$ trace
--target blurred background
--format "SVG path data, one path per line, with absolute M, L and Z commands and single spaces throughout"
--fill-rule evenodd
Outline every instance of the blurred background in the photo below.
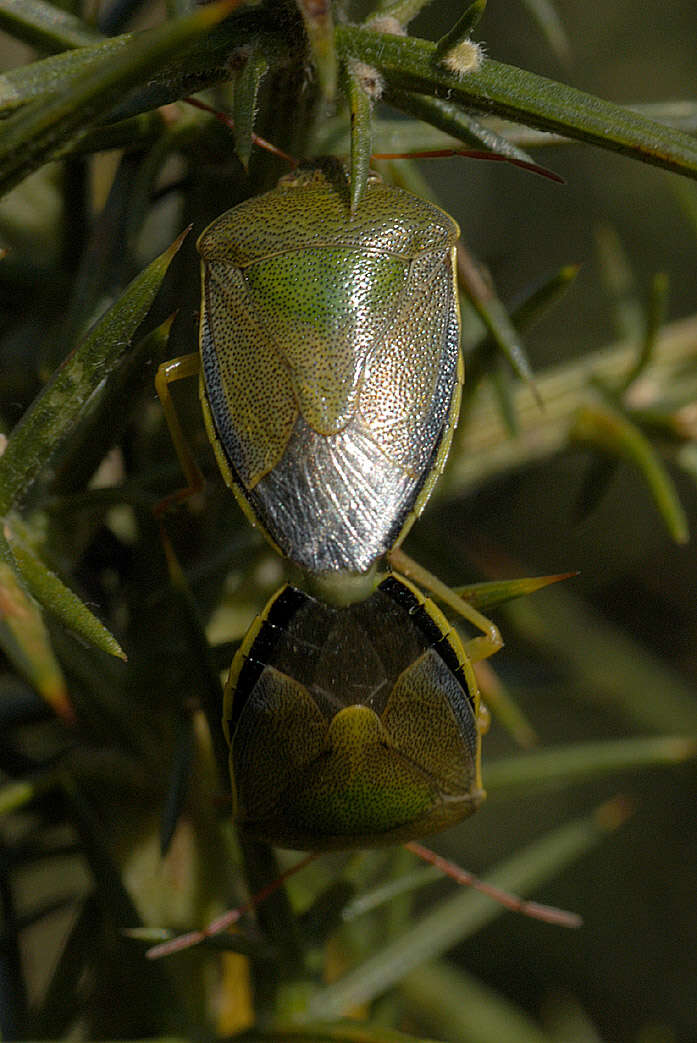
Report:
M 452 472 L 407 541 L 407 552 L 452 584 L 490 577 L 578 571 L 578 577 L 496 614 L 507 644 L 492 664 L 532 723 L 542 746 L 656 733 L 694 735 L 697 727 L 697 490 L 694 471 L 670 468 L 691 527 L 692 543 L 673 543 L 638 471 L 621 462 L 594 484 L 601 494 L 591 509 L 582 509 L 594 456 L 579 447 L 464 482 L 458 479 L 456 453 L 470 453 L 477 410 L 466 411 L 453 453 Z M 697 773 L 692 763 L 568 786 L 545 787 L 543 778 L 529 793 L 495 791 L 479 814 L 439 840 L 438 848 L 479 874 L 524 843 L 621 792 L 635 809 L 623 827 L 536 897 L 582 913 L 585 927 L 574 934 L 506 914 L 451 953 L 466 972 L 519 1006 L 553 1039 L 567 1043 L 692 1043 L 697 1037 Z M 652 278 L 665 272 L 670 288 L 667 323 L 697 315 L 697 195 L 691 182 L 599 149 L 567 143 L 533 151 L 536 159 L 565 177 L 563 186 L 503 165 L 453 159 L 422 162 L 423 173 L 508 306 L 523 298 L 565 264 L 581 265 L 568 292 L 526 336 L 526 348 L 543 392 L 545 372 L 622 342 L 639 345 Z M 489 55 L 623 104 L 681 102 L 696 104 L 697 7 L 689 0 L 642 4 L 611 0 L 601 7 L 576 0 L 556 0 L 554 7 L 567 43 L 555 54 L 535 18 L 532 0 L 491 0 L 477 33 Z M 55 172 L 41 171 L 0 202 L 0 243 L 10 247 L 9 271 L 0 282 L 0 411 L 9 431 L 58 360 L 46 336 L 65 312 L 66 288 L 79 270 L 85 228 L 62 226 L 60 186 Z M 174 641 L 163 562 L 151 550 L 158 533 L 144 522 L 137 541 L 127 534 L 132 518 L 112 512 L 102 525 L 69 526 L 59 507 L 50 525 L 68 541 L 62 566 L 124 637 L 148 701 L 133 710 L 138 723 L 157 711 L 183 679 L 171 677 L 179 650 Z M 171 529 L 213 643 L 238 640 L 280 577 L 280 564 L 232 509 L 207 449 L 193 393 L 185 404 L 209 480 L 205 514 L 173 518 Z M 168 175 L 193 187 L 185 207 L 176 192 L 164 193 L 140 231 L 136 253 L 147 261 L 190 219 L 197 233 L 232 202 L 219 159 L 225 147 L 217 137 L 210 149 Z M 156 358 L 147 358 L 134 399 L 144 410 L 126 440 L 121 466 L 161 467 L 160 493 L 178 487 L 178 469 L 151 390 Z M 159 311 L 180 307 L 167 352 L 173 357 L 193 349 L 199 288 L 193 234 L 177 259 Z M 461 14 L 462 4 L 436 0 L 411 24 L 410 33 L 436 40 Z M 44 721 L 41 730 L 14 736 L 5 748 L 49 759 L 63 745 Z M 95 212 L 106 198 L 118 166 L 114 157 L 101 156 L 89 172 Z M 484 767 L 516 752 L 512 740 L 496 722 L 485 742 Z M 78 654 L 58 641 L 78 705 L 88 697 Z M 26 951 L 35 994 L 48 977 L 38 933 Z M 32 53 L 0 36 L 0 65 L 5 69 Z M 31 877 L 27 890 L 63 888 L 61 863 L 53 862 L 45 885 Z M 101 807 L 107 824 L 120 818 L 117 798 Z M 158 665 L 142 666 L 147 644 L 157 649 Z M 149 784 L 142 783 L 147 812 L 157 806 Z M 132 182 L 122 163 L 119 175 L 126 198 Z M 78 888 L 74 864 L 66 874 L 70 889 Z M 669 709 L 662 724 L 662 700 L 670 689 Z M 689 710 L 681 720 L 674 707 L 682 701 Z M 65 936 L 65 920 L 58 921 L 54 937 Z M 142 832 L 153 826 L 141 808 Z M 439 1034 L 424 1015 L 423 1031 Z
M 555 900 L 582 910 L 587 923 L 579 940 L 551 931 L 540 945 L 516 917 L 500 921 L 458 952 L 468 968 L 530 1009 L 561 1007 L 573 995 L 584 1006 L 599 1035 L 589 1028 L 587 1039 L 657 1041 L 697 1039 L 694 998 L 697 981 L 697 927 L 690 901 L 697 877 L 696 781 L 694 767 L 584 787 L 571 794 L 512 801 L 494 800 L 460 830 L 458 857 L 466 860 L 468 848 L 492 857 L 533 817 L 540 828 L 618 788 L 636 800 L 635 817 L 601 851 L 567 874 L 555 889 Z M 581 263 L 580 274 L 566 296 L 525 339 L 535 370 L 605 347 L 626 333 L 627 297 L 645 302 L 654 272 L 666 272 L 670 280 L 670 317 L 694 316 L 697 299 L 697 245 L 692 184 L 593 148 L 571 145 L 534 152 L 537 159 L 564 176 L 566 184 L 559 187 L 504 166 L 453 160 L 429 165 L 428 172 L 474 253 L 486 263 L 504 300 L 513 301 L 530 285 L 565 263 Z M 694 479 L 674 474 L 692 525 L 692 542 L 681 548 L 672 544 L 636 472 L 619 466 L 596 508 L 580 521 L 576 510 L 590 459 L 574 451 L 487 484 L 465 499 L 428 515 L 434 535 L 417 526 L 409 550 L 423 561 L 421 541 L 432 548 L 434 570 L 452 577 L 436 554 L 464 526 L 459 550 L 466 561 L 470 532 L 521 564 L 525 574 L 578 568 L 568 588 L 612 634 L 630 639 L 695 690 L 697 662 L 697 576 L 694 534 L 697 500 Z M 554 58 L 523 3 L 489 3 L 479 34 L 491 57 L 561 80 L 622 104 L 693 100 L 697 73 L 692 45 L 697 29 L 697 12 L 691 3 L 634 5 L 620 0 L 602 7 L 562 0 L 554 5 L 570 42 L 567 61 Z M 507 678 L 546 742 L 624 734 L 628 722 L 588 692 L 557 684 L 554 653 L 541 668 L 502 620 L 507 646 L 495 665 Z M 412 29 L 436 38 L 455 18 L 459 5 L 431 5 Z M 618 248 L 626 265 L 623 291 L 613 292 L 608 260 Z M 553 592 L 532 600 L 549 624 L 558 609 Z M 660 708 L 663 691 L 649 683 L 636 696 Z M 589 619 L 574 616 L 574 628 L 559 641 L 581 641 Z M 495 728 L 486 741 L 486 756 L 493 756 L 506 741 Z

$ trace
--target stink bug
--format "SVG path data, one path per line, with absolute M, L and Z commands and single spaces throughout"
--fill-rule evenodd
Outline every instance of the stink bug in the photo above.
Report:
M 205 927 L 166 939 L 148 949 L 148 958 L 158 958 L 190 947 L 232 927 L 322 851 L 374 847 L 400 843 L 459 883 L 478 890 L 512 911 L 564 927 L 579 927 L 578 915 L 521 898 L 482 880 L 417 843 L 416 839 L 450 827 L 475 812 L 485 798 L 481 777 L 481 736 L 488 723 L 467 651 L 438 608 L 404 577 L 388 572 L 368 599 L 344 606 L 331 606 L 287 584 L 277 591 L 253 623 L 233 660 L 224 694 L 223 727 L 229 746 L 234 819 L 247 839 L 312 852 L 262 888 L 243 905 L 224 913 Z M 544 577 L 540 585 L 566 577 Z M 465 646 L 477 648 L 478 637 Z
M 390 573 L 382 576 L 371 596 L 353 604 L 329 605 L 288 584 L 278 590 L 252 624 L 232 663 L 224 693 L 223 727 L 230 751 L 229 760 L 235 823 L 245 837 L 281 847 L 313 852 L 267 884 L 245 904 L 223 914 L 205 928 L 177 935 L 148 949 L 147 956 L 156 958 L 186 949 L 231 927 L 322 851 L 401 844 L 460 883 L 482 892 L 510 910 L 560 926 L 577 927 L 582 922 L 576 914 L 521 898 L 490 884 L 416 843 L 417 839 L 453 826 L 475 812 L 485 798 L 481 777 L 481 736 L 488 726 L 468 652 L 478 655 L 486 638 L 474 638 L 464 646 L 439 609 L 402 575 Z M 566 577 L 554 576 L 531 582 L 537 587 Z
M 368 847 L 404 842 L 445 829 L 474 812 L 485 797 L 482 785 L 479 693 L 471 665 L 457 635 L 438 608 L 404 578 L 390 572 L 367 600 L 342 607 L 330 606 L 287 584 L 277 592 L 254 622 L 233 661 L 225 692 L 223 725 L 229 745 L 235 821 L 243 831 L 272 844 L 304 850 Z
M 371 176 L 357 214 L 350 214 L 345 168 L 331 161 L 293 172 L 272 191 L 223 213 L 199 238 L 203 288 L 199 353 L 164 365 L 158 373 L 158 390 L 191 487 L 197 471 L 186 449 L 167 386 L 173 379 L 197 373 L 206 428 L 221 470 L 249 519 L 260 527 L 274 547 L 303 570 L 305 591 L 285 584 L 254 621 L 233 660 L 224 694 L 223 726 L 228 744 L 234 819 L 244 836 L 278 846 L 315 852 L 406 843 L 445 829 L 476 811 L 485 796 L 481 776 L 481 736 L 486 721 L 472 665 L 502 645 L 497 628 L 476 609 L 408 559 L 398 547 L 426 501 L 443 466 L 457 420 L 463 376 L 455 263 L 457 224 L 442 211 Z M 433 592 L 483 632 L 464 645 L 439 609 L 410 580 Z M 234 921 L 226 916 L 210 928 L 155 947 L 151 956 L 186 947 Z M 377 562 L 384 554 L 399 572 L 377 575 Z M 537 914 L 538 907 L 504 896 L 511 907 Z M 492 894 L 492 889 L 463 873 L 458 878 Z
M 199 371 L 201 400 L 208 434 L 225 481 L 232 487 L 247 517 L 261 528 L 277 550 L 310 573 L 364 572 L 385 552 L 399 544 L 424 505 L 443 466 L 457 419 L 463 375 L 459 347 L 460 325 L 455 270 L 456 223 L 439 208 L 371 176 L 358 213 L 350 214 L 345 169 L 338 163 L 329 161 L 288 174 L 272 191 L 242 203 L 215 220 L 197 240 L 202 262 L 202 300 L 199 353 L 162 365 L 156 382 L 190 486 L 196 484 L 196 468 L 185 448 L 168 389 L 168 382 Z

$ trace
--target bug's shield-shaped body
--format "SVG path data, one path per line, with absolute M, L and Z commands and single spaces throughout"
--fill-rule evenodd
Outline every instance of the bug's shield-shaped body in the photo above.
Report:
M 221 469 L 247 512 L 285 555 L 310 571 L 366 570 L 374 560 L 399 541 L 422 508 L 443 465 L 457 418 L 462 372 L 459 348 L 459 312 L 453 264 L 458 225 L 437 207 L 371 177 L 357 214 L 350 214 L 344 193 L 328 173 L 313 167 L 283 179 L 275 190 L 239 205 L 215 220 L 199 238 L 203 286 L 200 338 L 203 410 Z
M 252 626 L 232 665 L 225 695 L 223 725 L 228 739 L 236 821 L 243 830 L 275 845 L 307 850 L 360 847 L 403 842 L 442 830 L 475 811 L 484 797 L 480 773 L 479 695 L 472 669 L 458 638 L 436 606 L 403 578 L 390 574 L 367 601 L 340 608 L 329 606 L 288 585 L 277 592 Z

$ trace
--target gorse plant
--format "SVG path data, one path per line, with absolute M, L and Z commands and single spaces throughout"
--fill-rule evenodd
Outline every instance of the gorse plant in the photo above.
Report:
M 695 923 L 692 908 L 695 780 L 689 766 L 656 772 L 695 754 L 694 563 L 686 553 L 697 471 L 697 316 L 667 323 L 667 278 L 655 275 L 643 301 L 617 236 L 606 225 L 597 232 L 604 289 L 573 287 L 580 255 L 556 257 L 558 210 L 542 234 L 544 213 L 567 190 L 548 166 L 575 180 L 566 149 L 570 139 L 591 146 L 598 165 L 612 161 L 599 148 L 663 169 L 691 224 L 697 211 L 697 103 L 624 107 L 498 61 L 477 0 L 438 31 L 439 6 L 401 0 L 359 12 L 344 3 L 224 0 L 198 8 L 142 2 L 55 6 L 41 0 L 0 0 L 8 67 L 0 79 L 1 419 L 6 435 L 0 460 L 0 902 L 0 1032 L 9 1039 L 240 1038 L 377 1043 L 432 1037 L 455 1042 L 691 1039 L 697 1031 L 685 954 Z M 488 219 L 523 182 L 530 197 L 523 216 L 540 263 L 517 280 L 515 302 L 463 245 L 457 260 L 465 370 L 462 413 L 445 473 L 406 546 L 476 608 L 494 612 L 509 648 L 477 667 L 477 682 L 495 718 L 482 754 L 486 807 L 434 843 L 497 886 L 577 910 L 588 926 L 577 933 L 514 917 L 482 895 L 448 885 L 424 890 L 442 876 L 398 847 L 319 857 L 226 930 L 188 951 L 152 960 L 152 947 L 200 926 L 264 888 L 301 857 L 234 833 L 222 716 L 223 679 L 243 635 L 289 570 L 240 511 L 218 471 L 193 388 L 183 381 L 171 393 L 207 486 L 189 503 L 157 517 L 157 505 L 182 486 L 181 470 L 153 387 L 160 362 L 194 351 L 201 289 L 193 240 L 219 213 L 274 186 L 294 158 L 311 161 L 328 155 L 347 163 L 347 213 L 362 214 L 371 168 L 393 185 L 440 203 L 423 174 L 431 171 L 467 240 L 474 199 L 488 181 L 500 187 Z M 585 575 L 530 598 L 535 584 L 501 577 L 580 568 Z M 507 167 L 452 158 L 426 165 L 396 155 L 462 151 L 503 158 Z M 550 45 L 562 54 L 569 46 L 553 9 L 530 0 Z M 596 321 L 601 293 L 621 326 L 618 343 L 603 348 Z M 32 61 L 13 65 L 12 39 L 32 47 Z M 619 178 L 653 173 L 623 161 Z M 433 41 L 408 33 L 416 15 Z M 547 345 L 527 335 L 541 320 Z M 545 345 L 555 365 L 537 369 Z M 567 332 L 579 358 L 562 354 Z M 155 27 L 129 31 L 144 16 Z M 651 1000 L 638 983 L 652 977 Z

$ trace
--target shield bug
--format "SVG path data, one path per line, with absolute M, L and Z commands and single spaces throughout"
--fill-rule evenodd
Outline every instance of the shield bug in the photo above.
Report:
M 422 509 L 443 466 L 457 419 L 463 375 L 459 348 L 460 326 L 455 270 L 456 223 L 438 207 L 371 177 L 357 214 L 350 212 L 345 168 L 330 160 L 284 176 L 274 190 L 238 205 L 211 223 L 197 241 L 203 270 L 199 354 L 163 364 L 156 382 L 190 485 L 196 468 L 184 447 L 168 389 L 169 381 L 200 371 L 200 395 L 207 431 L 225 481 L 232 487 L 247 517 L 261 528 L 276 549 L 310 573 L 365 572 L 375 560 L 401 541 Z
M 476 889 L 513 911 L 571 928 L 581 924 L 577 915 L 523 899 L 483 881 L 414 841 L 449 827 L 474 813 L 485 798 L 481 777 L 481 736 L 488 724 L 470 661 L 457 635 L 435 604 L 402 576 L 388 572 L 368 599 L 348 605 L 330 605 L 288 584 L 276 592 L 250 628 L 231 665 L 224 696 L 223 726 L 228 745 L 234 816 L 237 826 L 250 838 L 278 846 L 313 852 L 269 883 L 242 906 L 224 913 L 206 927 L 173 937 L 147 950 L 151 959 L 183 950 L 228 929 L 322 851 L 405 844 L 413 853 L 435 865 L 459 883 Z
M 485 797 L 481 782 L 479 693 L 471 665 L 456 634 L 438 608 L 404 578 L 390 572 L 367 600 L 345 606 L 330 606 L 287 584 L 278 591 L 255 621 L 233 661 L 225 693 L 223 723 L 229 745 L 235 821 L 246 833 L 278 846 L 307 850 L 371 847 L 409 841 L 449 827 L 475 811 Z

